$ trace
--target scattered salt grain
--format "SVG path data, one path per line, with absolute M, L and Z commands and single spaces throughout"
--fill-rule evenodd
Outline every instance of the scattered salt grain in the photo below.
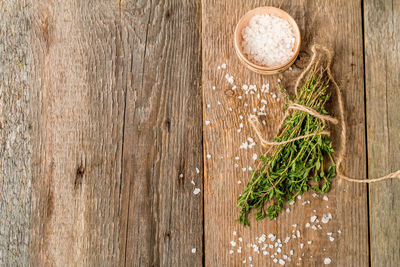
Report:
M 238 180 L 237 183 L 240 184 L 242 183 L 241 180 Z
M 242 35 L 244 40 L 242 44 L 245 52 L 249 57 L 252 60 L 259 64 L 269 66 L 277 65 L 286 61 L 293 55 L 293 51 L 295 40 L 290 24 L 285 20 L 269 14 L 263 15 L 255 15 L 250 21 L 248 26 L 242 30 Z
M 207 154 L 206 158 L 207 157 L 209 159 L 211 159 L 211 154 Z
M 209 125 L 210 123 L 210 121 L 205 121 L 205 125 Z
M 221 105 L 221 102 L 219 101 L 216 102 L 218 103 L 216 104 Z
M 228 74 L 226 74 L 225 77 L 227 81 L 231 84 L 235 83 L 234 82 L 233 76 L 231 76 Z
M 281 81 L 281 79 L 278 78 L 277 81 L 279 84 Z
M 230 243 L 233 247 L 236 246 L 236 242 L 235 241 L 231 241 Z
M 323 196 L 323 200 L 326 201 L 328 201 L 328 197 L 327 196 Z
M 297 199 L 301 200 L 302 196 L 300 194 L 299 196 L 298 194 Z
M 339 235 L 340 233 L 341 235 L 341 230 L 340 229 L 337 231 Z
M 329 239 L 332 243 L 335 239 L 333 237 L 329 237 Z
M 195 170 L 196 168 L 196 173 L 199 174 L 200 172 L 199 168 L 196 167 Z
M 277 263 L 278 261 L 275 257 L 273 260 L 274 263 Z
M 258 157 L 257 154 L 253 154 L 252 158 L 254 161 L 257 160 Z
M 307 244 L 310 245 L 312 244 L 312 241 L 307 241 Z
M 318 196 L 316 195 L 318 194 L 314 193 L 312 195 L 314 198 Z
M 226 68 L 226 64 L 225 63 L 220 66 L 223 70 L 224 69 Z
M 242 124 L 244 123 L 240 123 L 239 126 L 241 128 L 243 128 L 244 125 Z
M 311 222 L 315 222 L 317 218 L 317 217 L 318 216 L 315 215 L 311 216 L 310 220 Z
M 196 250 L 196 248 L 192 248 L 191 251 L 192 253 L 196 253 L 197 248 Z
M 191 183 L 194 185 L 195 185 L 195 183 L 192 179 Z
M 229 254 L 233 254 L 235 252 L 233 250 L 229 250 Z
M 212 90 L 215 90 L 217 88 L 214 86 L 212 86 Z
M 327 265 L 331 263 L 331 259 L 329 258 L 325 258 L 324 260 L 324 264 Z
M 285 265 L 285 261 L 281 259 L 279 261 L 280 266 L 281 265 Z
M 239 115 L 239 119 L 242 120 L 243 118 L 243 116 L 241 115 Z
M 321 220 L 323 224 L 324 223 L 325 224 L 329 222 L 330 219 L 332 219 L 332 217 L 331 213 L 328 213 L 328 215 L 323 214 L 323 216 Z
M 288 207 L 286 210 L 287 213 L 290 213 L 290 209 Z
M 195 188 L 193 192 L 193 194 L 197 195 L 198 194 L 200 193 L 200 189 L 199 188 Z
M 185 177 L 184 176 L 182 173 L 178 176 L 181 178 Z
M 238 167 L 240 166 L 236 163 L 235 162 L 234 167 L 238 168 L 236 167 Z
M 242 99 L 242 95 L 241 97 L 239 94 L 238 99 Z
M 242 236 L 241 238 L 240 236 L 238 239 L 239 242 L 242 242 L 243 240 Z

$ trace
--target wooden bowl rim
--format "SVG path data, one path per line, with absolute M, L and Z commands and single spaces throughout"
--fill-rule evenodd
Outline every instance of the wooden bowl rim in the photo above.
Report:
M 275 71 L 280 72 L 280 69 L 286 69 L 293 64 L 299 53 L 301 41 L 301 35 L 300 30 L 296 22 L 293 17 L 289 15 L 286 11 L 275 7 L 269 6 L 263 6 L 251 10 L 241 17 L 235 28 L 234 35 L 234 46 L 237 54 L 240 60 L 247 65 L 250 65 L 252 69 L 260 70 L 256 72 L 273 72 Z M 295 46 L 294 54 L 287 61 L 283 63 L 278 65 L 270 66 L 259 65 L 255 63 L 248 59 L 243 51 L 241 43 L 243 39 L 241 31 L 247 24 L 250 19 L 254 16 L 261 14 L 268 14 L 273 15 L 288 21 L 291 26 L 295 36 L 296 41 Z M 247 21 L 246 25 L 242 25 L 246 22 Z

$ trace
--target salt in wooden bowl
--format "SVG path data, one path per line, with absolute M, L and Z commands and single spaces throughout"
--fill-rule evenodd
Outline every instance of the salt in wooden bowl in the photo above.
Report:
M 235 29 L 234 36 L 234 45 L 236 53 L 241 62 L 248 68 L 252 71 L 261 74 L 276 74 L 284 71 L 288 69 L 295 61 L 298 55 L 300 49 L 301 37 L 299 28 L 297 24 L 293 18 L 286 12 L 278 8 L 273 7 L 269 6 L 262 7 L 256 8 L 246 13 L 239 21 Z M 287 61 L 277 65 L 270 66 L 260 65 L 256 63 L 249 59 L 246 53 L 244 52 L 242 44 L 244 40 L 242 34 L 243 29 L 248 26 L 251 19 L 256 15 L 264 15 L 267 14 L 283 19 L 288 22 L 291 27 L 293 33 L 295 38 L 295 44 L 293 48 L 293 54 Z

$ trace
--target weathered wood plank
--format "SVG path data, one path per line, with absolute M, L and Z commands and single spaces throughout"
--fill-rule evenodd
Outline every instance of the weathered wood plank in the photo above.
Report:
M 30 246 L 30 265 L 35 266 L 110 266 L 118 264 L 120 256 L 120 243 L 121 185 L 120 181 L 122 156 L 124 107 L 127 88 L 125 78 L 130 75 L 131 69 L 122 61 L 126 51 L 122 48 L 120 15 L 118 3 L 106 1 L 34 1 L 32 9 L 32 18 L 31 42 L 33 59 L 31 67 L 30 100 L 31 107 L 33 159 L 31 235 Z
M 121 7 L 123 19 L 123 39 L 122 46 L 132 58 L 123 60 L 133 69 L 127 83 L 127 95 L 125 121 L 122 183 L 122 218 L 121 227 L 122 255 L 120 265 L 155 266 L 200 266 L 202 262 L 202 192 L 197 195 L 192 194 L 195 188 L 202 188 L 202 100 L 200 83 L 201 79 L 200 1 L 142 1 L 138 3 L 134 1 L 123 1 Z M 196 253 L 192 253 L 192 248 L 196 248 Z
M 28 83 L 30 58 L 29 53 L 29 19 L 30 7 L 26 1 L 1 1 L 0 7 L 0 137 L 0 266 L 22 266 L 27 264 L 28 256 L 29 226 L 31 178 L 30 166 L 31 162 L 31 152 L 29 131 L 30 125 L 27 119 L 29 115 L 29 96 Z
M 364 2 L 365 38 L 365 53 L 367 112 L 368 162 L 369 177 L 378 177 L 400 168 L 400 114 L 399 110 L 400 102 L 400 77 L 399 73 L 400 63 L 400 26 L 400 1 L 381 1 L 369 0 Z M 400 184 L 398 180 L 391 180 L 370 185 L 370 214 L 371 262 L 373 266 L 398 266 L 400 259 L 400 224 L 399 220 L 400 214 Z
M 282 252 L 277 258 L 283 259 L 282 253 L 292 258 L 289 265 L 321 266 L 325 257 L 330 257 L 334 266 L 368 266 L 368 226 L 367 193 L 365 185 L 353 184 L 335 179 L 327 202 L 320 197 L 314 199 L 309 192 L 293 206 L 288 206 L 292 212 L 281 214 L 276 221 L 265 220 L 257 223 L 252 217 L 250 228 L 243 228 L 235 220 L 238 215 L 236 204 L 237 195 L 242 192 L 251 173 L 246 169 L 244 173 L 241 168 L 256 167 L 252 157 L 253 153 L 260 155 L 263 150 L 258 143 L 253 149 L 239 149 L 241 143 L 246 141 L 247 137 L 253 137 L 257 141 L 246 122 L 247 115 L 254 114 L 253 108 L 262 106 L 261 101 L 254 95 L 245 95 L 240 88 L 242 84 L 255 84 L 259 89 L 263 83 L 269 82 L 273 93 L 278 94 L 275 88 L 277 78 L 281 78 L 284 85 L 292 92 L 294 80 L 308 61 L 310 54 L 309 48 L 313 42 L 322 43 L 335 51 L 333 73 L 343 91 L 346 111 L 347 137 L 348 145 L 343 167 L 343 171 L 350 176 L 362 177 L 366 175 L 366 166 L 363 76 L 362 31 L 361 2 L 357 1 L 328 2 L 324 1 L 292 1 L 281 4 L 282 8 L 292 14 L 299 24 L 303 38 L 302 50 L 293 71 L 273 76 L 262 76 L 249 72 L 236 58 L 232 42 L 234 27 L 241 16 L 247 11 L 258 6 L 271 5 L 279 7 L 282 1 L 219 1 L 205 0 L 202 5 L 203 85 L 203 99 L 204 121 L 210 121 L 209 125 L 204 127 L 204 146 L 205 154 L 211 154 L 211 159 L 205 159 L 205 201 L 204 205 L 205 223 L 205 264 L 211 266 L 237 266 L 244 260 L 257 266 L 268 266 L 272 264 L 272 258 L 268 255 L 259 254 L 247 247 L 248 243 L 257 243 L 255 239 L 263 234 L 275 234 L 283 241 L 288 236 L 292 236 L 292 230 L 300 230 L 301 238 L 292 239 L 282 247 Z M 266 135 L 271 139 L 276 133 L 276 128 L 283 116 L 282 103 L 272 98 L 270 94 L 263 94 L 262 98 L 268 101 L 265 111 L 267 124 Z M 320 221 L 323 214 L 332 213 L 333 220 L 326 224 L 320 223 L 323 230 L 314 230 L 305 226 L 313 214 L 317 215 Z M 237 88 L 234 92 L 224 77 L 227 73 L 234 76 Z M 333 130 L 334 142 L 338 144 L 338 130 Z M 216 66 L 226 63 L 228 68 L 218 70 Z M 329 240 L 328 232 L 332 232 L 333 242 Z M 237 241 L 235 247 L 228 243 L 232 240 Z M 333 114 L 337 116 L 337 111 L 332 103 Z M 245 125 L 239 134 L 241 121 Z M 237 253 L 238 246 L 242 247 L 241 253 Z M 311 204 L 301 204 L 310 199 Z M 230 249 L 234 249 L 234 254 L 229 254 Z M 295 255 L 289 256 L 292 248 Z M 267 249 L 271 255 L 275 250 Z M 242 237 L 244 242 L 240 242 L 238 237 Z M 243 122 L 239 116 L 244 116 Z M 310 245 L 306 241 L 313 241 Z

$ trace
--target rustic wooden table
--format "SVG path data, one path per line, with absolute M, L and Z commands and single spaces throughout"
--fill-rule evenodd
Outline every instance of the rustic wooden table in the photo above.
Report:
M 271 266 L 273 259 L 248 247 L 261 235 L 272 233 L 284 243 L 279 259 L 286 255 L 292 260 L 284 259 L 287 266 L 322 266 L 325 258 L 331 258 L 331 266 L 400 266 L 400 185 L 397 179 L 370 185 L 349 183 L 335 178 L 327 200 L 307 193 L 276 220 L 251 221 L 251 227 L 243 228 L 237 221 L 236 198 L 249 178 L 248 166 L 255 166 L 252 156 L 263 151 L 259 144 L 248 150 L 238 148 L 249 137 L 255 138 L 245 119 L 240 129 L 241 116 L 247 117 L 260 103 L 256 96 L 241 95 L 241 90 L 232 91 L 224 75 L 233 75 L 235 85 L 270 83 L 273 93 L 277 79 L 292 93 L 293 81 L 310 59 L 310 47 L 315 42 L 325 45 L 334 51 L 333 74 L 344 93 L 348 144 L 343 169 L 347 175 L 355 177 L 375 177 L 400 168 L 400 41 L 400 4 L 399 0 L 281 1 L 228 0 L 158 1 L 56 1 L 2 0 L 0 7 L 0 266 L 203 266 Z M 303 41 L 299 57 L 291 71 L 269 77 L 254 74 L 241 65 L 234 53 L 232 41 L 233 30 L 239 18 L 250 9 L 266 5 L 280 7 L 292 15 L 300 26 Z M 283 114 L 282 103 L 267 95 L 266 136 L 272 137 Z M 315 231 L 306 225 L 312 215 L 321 216 L 332 213 L 332 220 Z M 286 245 L 283 239 L 294 235 Z M 217 68 L 225 62 L 226 68 Z

